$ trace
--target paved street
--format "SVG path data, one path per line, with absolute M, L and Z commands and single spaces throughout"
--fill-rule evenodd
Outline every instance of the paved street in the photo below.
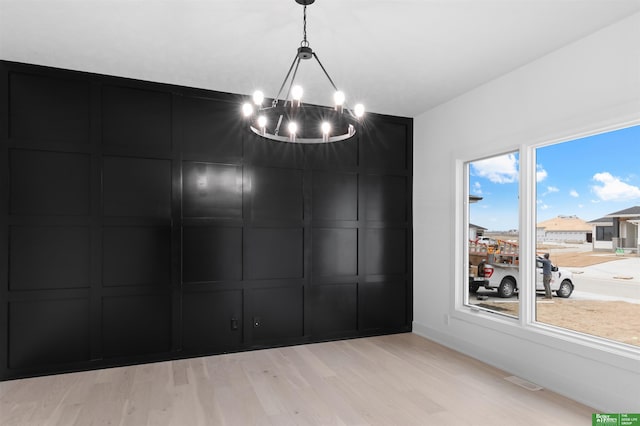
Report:
M 610 296 L 625 299 L 632 299 L 640 301 L 640 257 L 633 257 L 608 262 L 581 268 L 575 267 L 567 268 L 573 272 L 574 282 L 576 291 L 583 292 L 605 296 Z

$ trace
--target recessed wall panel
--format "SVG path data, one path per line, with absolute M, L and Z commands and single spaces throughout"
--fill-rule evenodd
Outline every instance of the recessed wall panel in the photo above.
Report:
M 243 304 L 242 291 L 238 290 L 188 293 L 183 295 L 183 350 L 195 350 L 209 348 L 225 348 L 236 347 L 243 342 Z
M 360 324 L 360 329 L 389 329 L 401 327 L 406 325 L 406 318 L 407 300 L 406 283 L 402 282 L 381 282 L 377 283 L 361 283 L 358 288 Z
M 404 169 L 408 167 L 407 158 L 408 130 L 406 124 L 390 122 L 380 120 L 374 123 L 366 130 L 362 146 L 364 151 L 365 167 L 379 169 Z
M 61 153 L 45 151 L 10 150 L 10 209 L 12 214 L 19 215 L 85 215 L 89 214 L 90 178 L 90 156 L 83 154 Z
M 242 228 L 236 227 L 184 227 L 183 232 L 183 282 L 226 281 L 224 280 L 238 281 L 242 279 Z
M 154 218 L 169 218 L 171 214 L 171 162 L 167 160 L 119 157 L 104 157 L 103 164 L 103 205 L 105 216 L 139 216 Z
M 9 80 L 10 88 L 9 103 L 10 137 L 30 140 L 35 142 L 52 141 L 57 141 L 77 143 L 89 143 L 89 85 L 87 81 L 70 80 L 46 76 L 11 73 Z
M 303 230 L 299 228 L 252 228 L 245 230 L 245 238 L 244 251 L 245 255 L 244 270 L 244 279 L 303 278 Z
M 250 190 L 247 195 L 252 198 L 251 217 L 255 219 L 286 220 L 290 221 L 303 220 L 303 190 L 302 171 L 295 169 L 267 168 L 254 168 L 250 174 L 251 178 Z
M 10 302 L 8 315 L 9 323 L 9 368 L 24 368 L 85 361 L 89 359 L 89 302 L 84 299 L 69 299 L 67 300 L 39 300 L 15 302 Z
M 10 290 L 46 290 L 89 287 L 90 257 L 90 245 L 89 228 L 83 227 L 37 227 L 10 227 L 10 233 L 9 286 Z
M 357 284 L 332 284 L 330 285 L 315 285 L 311 287 L 309 306 L 311 310 L 311 326 L 312 334 L 319 335 L 340 332 L 344 332 L 357 329 Z
M 182 151 L 189 155 L 200 155 L 210 158 L 238 158 L 242 156 L 242 131 L 243 117 L 239 112 L 238 108 L 228 102 L 201 98 L 183 97 L 180 102 L 183 137 Z
M 103 286 L 121 286 L 142 285 L 165 286 L 171 282 L 171 230 L 167 227 L 104 227 L 103 232 L 103 261 L 102 266 Z
M 358 257 L 358 244 L 357 229 L 339 228 L 314 228 L 312 236 L 312 274 L 315 276 L 327 276 L 356 275 L 358 271 L 357 269 Z
M 278 288 L 258 289 L 250 291 L 252 311 L 252 336 L 254 342 L 265 341 L 276 341 L 280 339 L 299 337 L 303 335 L 303 289 L 299 287 L 289 287 L 285 288 Z
M 253 134 L 249 129 L 244 129 L 244 157 L 246 162 L 257 165 L 269 167 L 281 167 L 302 168 L 304 163 L 304 147 L 300 144 L 273 141 L 261 138 Z
M 407 217 L 407 179 L 403 176 L 373 175 L 367 175 L 364 180 L 365 181 L 366 207 L 365 212 L 367 220 L 378 221 L 405 221 Z
M 187 217 L 242 218 L 242 207 L 243 179 L 242 166 L 205 163 L 183 162 L 183 216 Z
M 322 144 L 315 144 L 307 146 L 308 163 L 315 169 L 332 169 L 348 167 L 357 167 L 358 163 L 358 140 L 361 135 L 359 135 L 349 140 L 336 143 Z
M 107 297 L 103 299 L 102 311 L 103 352 L 105 357 L 109 357 L 167 352 L 170 348 L 171 328 L 171 304 L 169 295 L 142 295 L 134 296 Z
M 370 275 L 383 274 L 404 274 L 407 270 L 407 265 L 406 230 L 402 228 L 382 228 L 380 229 L 367 229 L 364 231 L 366 248 L 365 267 L 366 274 Z
M 171 149 L 172 122 L 171 99 L 170 93 L 136 88 L 109 86 L 103 86 L 102 95 L 102 135 L 104 144 L 111 145 L 142 147 L 151 149 L 166 150 Z
M 358 220 L 358 176 L 352 173 L 348 173 L 321 171 L 313 171 L 312 198 L 312 218 L 314 221 L 321 220 L 349 220 L 353 221 Z

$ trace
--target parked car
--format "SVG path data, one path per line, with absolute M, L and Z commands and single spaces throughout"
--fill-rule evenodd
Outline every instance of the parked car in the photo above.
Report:
M 518 291 L 519 269 L 519 265 L 495 263 L 484 265 L 484 273 L 477 276 L 470 276 L 469 283 L 469 291 L 474 294 L 481 286 L 488 290 L 497 290 L 499 296 L 505 298 L 511 297 Z M 574 289 L 571 271 L 553 266 L 552 269 L 551 290 L 559 297 L 566 298 L 570 297 Z M 544 291 L 544 287 L 542 277 L 542 263 L 540 258 L 536 258 L 536 291 Z
M 488 246 L 494 246 L 498 244 L 498 242 L 494 239 L 489 237 L 483 236 L 477 238 L 477 242 L 481 244 L 485 244 Z

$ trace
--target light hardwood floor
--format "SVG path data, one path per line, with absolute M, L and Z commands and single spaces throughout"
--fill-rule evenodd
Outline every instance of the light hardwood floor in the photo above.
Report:
M 400 334 L 263 350 L 9 381 L 0 383 L 0 425 L 181 425 L 510 425 L 590 425 L 593 409 L 546 390 L 530 391 L 505 380 L 508 374 L 411 333 Z

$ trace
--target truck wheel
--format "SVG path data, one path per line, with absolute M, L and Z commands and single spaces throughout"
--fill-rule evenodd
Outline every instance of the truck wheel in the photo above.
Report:
M 566 279 L 564 280 L 563 280 L 560 286 L 556 292 L 557 296 L 563 298 L 567 298 L 572 294 L 573 290 L 573 286 L 570 280 Z
M 515 292 L 516 286 L 515 281 L 511 278 L 505 276 L 501 282 L 498 288 L 498 293 L 500 297 L 505 298 L 509 298 L 513 296 Z
M 478 290 L 480 286 L 479 284 L 474 282 L 469 284 L 469 292 L 472 293 L 476 293 Z

